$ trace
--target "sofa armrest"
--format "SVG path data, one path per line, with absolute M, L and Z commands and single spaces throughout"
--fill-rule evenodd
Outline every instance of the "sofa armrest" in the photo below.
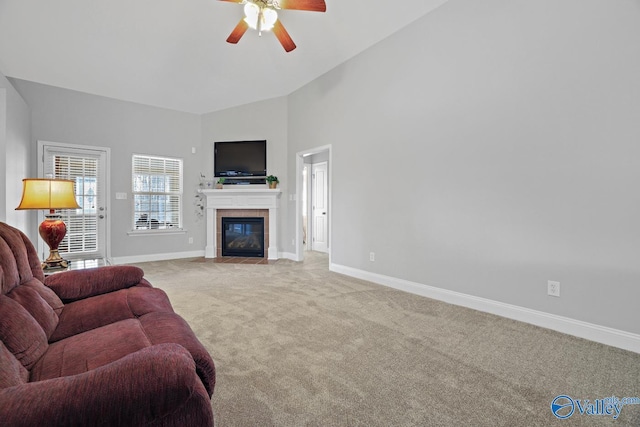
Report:
M 79 270 L 73 270 L 51 275 L 46 277 L 44 283 L 56 293 L 63 301 L 67 302 L 82 299 L 131 287 L 140 283 L 143 279 L 144 272 L 139 267 L 121 265 L 119 266 L 107 266 L 89 269 Z M 144 281 L 143 285 L 148 287 L 148 282 Z
M 122 425 L 148 425 L 161 420 L 162 425 L 178 425 L 185 420 L 166 423 L 176 414 L 187 414 L 189 425 L 213 426 L 213 417 L 210 401 L 195 371 L 195 364 L 188 351 L 178 344 L 160 344 L 143 349 L 102 367 L 82 374 L 29 383 L 0 390 L 0 424 L 15 426 L 60 425 L 72 426 L 101 425 L 117 426 Z M 188 410 L 182 410 L 186 404 Z

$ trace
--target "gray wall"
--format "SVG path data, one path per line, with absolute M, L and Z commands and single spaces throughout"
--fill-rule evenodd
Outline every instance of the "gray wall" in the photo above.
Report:
M 295 206 L 288 196 L 295 193 L 295 153 L 326 145 L 332 145 L 332 263 L 572 318 L 640 334 L 636 304 L 640 299 L 638 254 L 640 205 L 637 187 L 640 177 L 640 43 L 640 9 L 636 0 L 504 1 L 451 0 L 442 7 L 289 96 L 201 116 L 143 106 L 21 81 L 13 81 L 32 110 L 32 143 L 39 139 L 61 142 L 112 147 L 112 218 L 129 218 L 129 202 L 113 199 L 114 192 L 130 192 L 130 161 L 133 151 L 185 158 L 186 192 L 197 187 L 200 172 L 212 176 L 212 143 L 217 140 L 267 138 L 269 142 L 269 172 L 281 177 L 281 252 L 293 252 Z M 185 203 L 186 236 L 128 238 L 128 222 L 112 220 L 112 255 L 120 257 L 204 249 L 204 224 L 192 213 L 188 199 Z M 561 281 L 562 298 L 547 297 L 546 280 Z M 376 262 L 367 260 L 370 251 L 376 252 Z
M 563 316 L 640 334 L 637 304 L 640 299 L 640 265 L 638 258 L 640 199 L 637 186 L 640 179 L 640 9 L 637 1 L 566 0 L 562 1 L 451 0 L 440 8 L 289 96 L 289 172 L 295 170 L 295 152 L 332 143 L 333 191 L 332 263 Z M 546 296 L 547 279 L 561 281 L 561 299 Z M 369 251 L 376 252 L 376 262 L 368 261 Z
M 33 242 L 38 237 L 35 212 L 21 211 L 14 211 L 21 199 L 22 189 L 22 179 L 32 176 L 31 163 L 33 152 L 30 137 L 30 124 L 31 112 L 25 101 L 2 73 L 0 73 L 0 174 L 2 185 L 0 185 L 0 220 L 9 224 L 25 232 Z
M 282 192 L 279 208 L 278 221 L 278 252 L 293 252 L 292 238 L 287 236 L 285 226 L 295 214 L 295 202 L 289 200 L 288 194 L 289 188 L 294 188 L 295 184 L 288 178 L 287 169 L 287 100 L 285 96 L 208 114 L 202 116 L 202 140 L 203 154 L 201 159 L 203 163 L 202 168 L 210 180 L 213 176 L 213 142 L 221 141 L 267 139 L 267 173 L 278 177 L 280 182 L 279 187 Z
M 194 251 L 202 251 L 205 245 L 204 227 L 198 220 L 194 203 L 201 165 L 201 155 L 200 116 L 121 101 L 20 80 L 11 79 L 32 110 L 32 137 L 34 146 L 38 140 L 111 148 L 111 167 L 110 172 L 111 192 L 110 196 L 111 255 L 115 258 Z M 184 159 L 184 227 L 188 233 L 173 235 L 134 237 L 127 234 L 131 227 L 131 158 L 134 153 L 176 157 Z M 115 192 L 127 192 L 128 200 L 115 200 Z M 194 244 L 188 244 L 188 237 L 194 237 Z M 196 154 L 192 154 L 191 148 L 196 146 Z
M 279 220 L 280 224 L 286 224 L 290 202 L 287 195 L 287 126 L 287 100 L 283 97 L 201 116 L 131 103 L 16 79 L 10 79 L 32 109 L 32 142 L 34 149 L 38 140 L 111 148 L 111 200 L 111 255 L 115 260 L 203 250 L 206 243 L 204 218 L 196 215 L 195 197 L 201 173 L 212 179 L 213 173 L 213 142 L 219 140 L 268 139 L 268 172 L 279 177 L 282 191 Z M 184 158 L 185 182 L 184 223 L 187 233 L 182 235 L 152 236 L 129 236 L 131 208 L 131 157 L 133 153 L 173 156 Z M 291 241 L 283 239 L 284 227 L 280 226 L 279 251 L 290 251 Z M 128 200 L 115 200 L 115 192 L 128 193 Z M 188 244 L 188 237 L 193 237 L 193 244 Z M 191 154 L 194 146 L 197 153 Z M 34 160 L 33 171 L 37 167 Z
M 0 175 L 3 179 L 4 185 L 0 185 L 0 221 L 7 222 L 6 213 L 6 193 L 8 178 L 6 174 L 6 148 L 7 144 L 6 140 L 7 110 L 7 93 L 6 88 L 0 86 Z

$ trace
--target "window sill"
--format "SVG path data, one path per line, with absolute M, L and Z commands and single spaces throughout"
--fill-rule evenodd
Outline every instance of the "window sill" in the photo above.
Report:
M 127 236 L 138 237 L 161 236 L 167 235 L 171 235 L 186 234 L 188 230 L 181 228 L 175 228 L 177 229 L 159 230 L 132 230 L 127 232 Z

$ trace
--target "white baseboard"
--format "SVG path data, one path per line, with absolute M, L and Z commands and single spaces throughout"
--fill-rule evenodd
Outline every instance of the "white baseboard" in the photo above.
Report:
M 640 335 L 599 325 L 505 303 L 408 281 L 336 264 L 330 264 L 330 270 L 342 274 L 418 295 L 485 312 L 520 321 L 622 349 L 640 353 Z
M 205 253 L 204 249 L 199 251 L 155 254 L 149 254 L 137 256 L 121 257 L 110 258 L 108 263 L 113 265 L 120 264 L 126 264 L 168 260 L 175 259 L 205 257 Z M 294 261 L 298 261 L 295 253 L 283 252 L 278 253 L 279 258 L 289 259 Z
M 112 264 L 125 264 L 158 261 L 177 259 L 204 257 L 205 253 L 203 249 L 198 251 L 194 251 L 170 253 L 153 254 L 139 255 L 141 256 L 115 257 L 110 259 Z
M 279 252 L 279 257 L 282 258 L 288 259 L 294 261 L 299 261 L 295 253 L 285 252 L 281 252 L 280 254 Z

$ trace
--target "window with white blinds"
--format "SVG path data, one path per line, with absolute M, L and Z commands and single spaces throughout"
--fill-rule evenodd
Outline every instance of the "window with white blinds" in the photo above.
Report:
M 134 209 L 133 216 L 133 229 L 138 230 L 155 230 L 182 229 L 183 166 L 183 159 L 141 155 L 133 155 L 132 164 L 132 189 Z
M 66 254 L 80 255 L 87 254 L 94 254 L 98 249 L 98 227 L 97 223 L 98 201 L 104 196 L 99 191 L 98 181 L 99 167 L 99 158 L 70 155 L 63 153 L 50 153 L 49 161 L 45 162 L 45 176 L 51 175 L 55 178 L 73 180 L 77 202 L 81 209 L 66 209 L 58 211 L 67 227 L 67 234 L 59 246 L 59 252 Z

